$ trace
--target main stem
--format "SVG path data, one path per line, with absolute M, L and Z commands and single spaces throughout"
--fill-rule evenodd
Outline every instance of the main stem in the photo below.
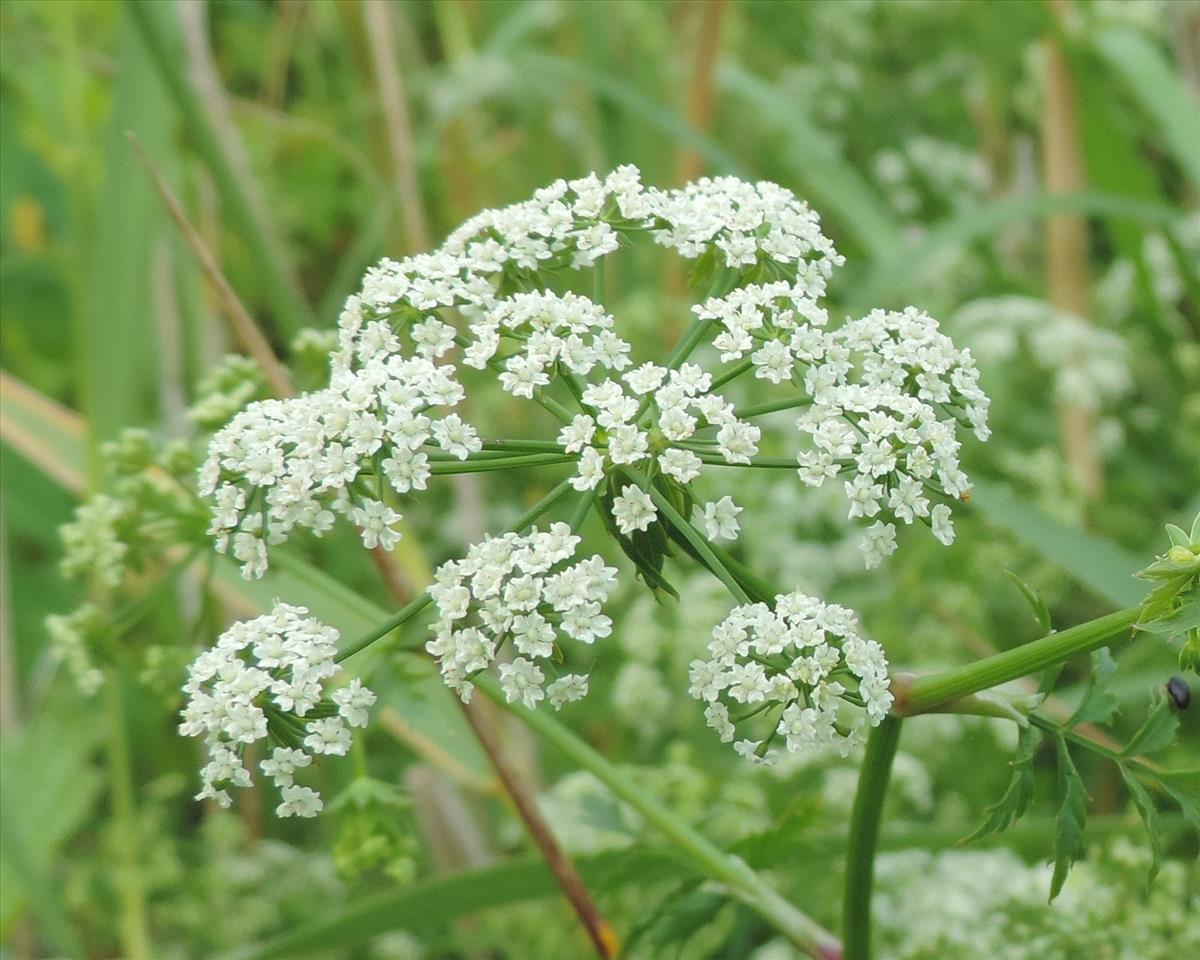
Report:
M 889 716 L 870 732 L 859 777 L 850 823 L 844 888 L 842 925 L 844 960 L 870 960 L 871 904 L 873 884 L 873 870 L 888 782 L 898 745 L 902 720 Z
M 1074 655 L 1092 651 L 1108 645 L 1128 633 L 1140 614 L 1140 607 L 1130 607 L 1042 638 L 962 667 L 915 679 L 906 690 L 900 690 L 892 713 L 898 716 L 908 716 L 931 711 L 946 703 L 1034 673 L 1062 662 Z

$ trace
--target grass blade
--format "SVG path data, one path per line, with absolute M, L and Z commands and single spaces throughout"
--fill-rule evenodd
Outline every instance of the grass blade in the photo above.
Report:
M 1098 32 L 1093 41 L 1096 51 L 1109 67 L 1123 79 L 1147 114 L 1154 120 L 1166 145 L 1195 187 L 1200 185 L 1200 112 L 1188 94 L 1179 76 L 1173 73 L 1166 59 L 1142 34 L 1134 29 L 1112 27 Z
M 185 71 L 185 59 L 180 49 L 176 5 L 138 2 L 126 3 L 126 8 L 140 32 L 145 44 L 195 146 L 211 173 L 226 212 L 263 280 L 266 293 L 275 311 L 280 332 L 289 336 L 305 326 L 313 325 L 315 320 L 283 255 L 281 246 L 244 179 L 239 174 L 230 158 L 228 149 Z
M 1159 225 L 1175 225 L 1182 219 L 1179 212 L 1167 206 L 1109 194 L 1086 192 L 1056 195 L 1036 194 L 1005 199 L 981 205 L 931 226 L 921 241 L 904 248 L 892 248 L 885 259 L 875 266 L 849 301 L 848 310 L 852 315 L 858 315 L 873 307 L 897 303 L 933 256 L 946 246 L 965 244 L 994 234 L 1009 224 L 1045 217 L 1053 212 L 1076 211 L 1092 216 L 1129 219 Z
M 1132 575 L 1144 565 L 1142 558 L 1102 537 L 1068 526 L 1000 486 L 980 480 L 974 482 L 972 505 L 995 523 L 1049 560 L 1059 565 L 1093 593 L 1119 607 L 1134 606 L 1140 603 L 1146 591 L 1145 586 Z

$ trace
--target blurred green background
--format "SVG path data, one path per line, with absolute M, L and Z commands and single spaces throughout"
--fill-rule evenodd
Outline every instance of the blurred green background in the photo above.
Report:
M 1035 637 L 1038 628 L 1005 570 L 1036 586 L 1063 627 L 1140 599 L 1132 573 L 1164 548 L 1163 522 L 1188 526 L 1200 503 L 1200 3 L 1123 0 L 711 2 L 451 0 L 387 4 L 344 0 L 6 1 L 0 7 L 0 342 L 3 370 L 2 828 L 0 923 L 4 956 L 208 957 L 326 918 L 302 952 L 331 957 L 575 957 L 585 949 L 453 711 L 397 665 L 377 681 L 393 719 L 373 729 L 369 765 L 378 791 L 306 826 L 272 822 L 266 797 L 222 813 L 193 805 L 195 752 L 172 733 L 182 667 L 222 620 L 186 582 L 156 599 L 151 613 L 107 652 L 105 692 L 85 699 L 46 655 L 45 615 L 72 609 L 84 592 L 60 576 L 58 531 L 84 493 L 104 486 L 99 444 L 136 425 L 158 440 L 203 437 L 187 414 L 207 372 L 232 346 L 224 311 L 138 158 L 132 133 L 274 348 L 308 387 L 324 378 L 299 332 L 330 328 L 370 263 L 430 247 L 474 211 L 522 199 L 549 181 L 634 162 L 656 186 L 721 172 L 777 181 L 811 203 L 848 262 L 830 288 L 835 316 L 916 303 L 977 354 L 993 404 L 994 440 L 965 450 L 977 494 L 952 551 L 913 536 L 881 574 L 865 577 L 838 498 L 803 492 L 793 477 L 755 479 L 739 498 L 771 575 L 856 608 L 899 669 L 932 669 Z M 619 606 L 617 638 L 601 655 L 593 697 L 568 722 L 708 833 L 769 867 L 784 849 L 804 850 L 812 872 L 779 871 L 787 892 L 829 924 L 837 919 L 838 832 L 846 824 L 848 767 L 826 757 L 787 777 L 743 770 L 708 738 L 686 693 L 687 643 L 722 614 L 720 596 L 697 575 L 681 608 L 659 607 L 630 587 Z M 653 859 L 653 839 L 600 789 L 509 730 L 545 789 L 546 808 L 622 931 L 639 930 L 634 956 L 741 958 L 773 948 L 768 930 Z M 907 735 L 887 846 L 921 852 L 951 847 L 1003 788 L 1011 738 L 988 724 L 932 721 Z M 611 308 L 639 344 L 670 343 L 688 294 L 681 269 L 657 261 L 620 274 Z M 1105 837 L 1142 839 L 1118 778 L 1087 767 L 1100 842 L 1080 902 L 1136 887 L 1141 910 L 1157 911 Z M 404 561 L 415 575 L 459 550 L 471 532 L 448 490 L 405 511 L 415 530 Z M 1173 667 L 1169 648 L 1146 641 L 1120 651 L 1126 737 Z M 881 930 L 887 956 L 990 956 L 965 919 L 933 948 L 916 944 L 900 913 Z M 1021 858 L 990 861 L 998 886 L 1016 889 L 1050 847 L 1045 808 L 1012 841 Z M 350 540 L 336 540 L 308 558 L 377 604 L 387 597 Z M 534 500 L 546 481 L 522 477 L 473 493 L 489 530 Z M 1017 894 L 986 909 L 1022 930 L 1070 921 Z M 882 871 L 886 894 L 936 872 L 899 859 Z M 365 895 L 392 897 L 370 923 L 338 913 Z M 1196 766 L 1196 721 L 1189 714 L 1174 766 Z M 466 866 L 484 869 L 474 886 L 435 886 Z M 481 416 L 520 434 L 503 402 Z M 346 599 L 343 630 L 371 618 Z M 1194 858 L 1195 840 L 1174 837 L 1173 856 Z M 621 871 L 621 848 L 649 858 Z

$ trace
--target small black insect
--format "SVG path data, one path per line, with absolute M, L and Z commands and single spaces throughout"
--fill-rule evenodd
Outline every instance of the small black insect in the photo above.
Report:
M 1188 685 L 1182 677 L 1174 676 L 1166 683 L 1166 691 L 1177 709 L 1186 711 L 1191 701 L 1191 691 Z

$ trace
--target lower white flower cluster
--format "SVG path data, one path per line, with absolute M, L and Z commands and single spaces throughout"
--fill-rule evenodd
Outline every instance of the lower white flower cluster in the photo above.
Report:
M 509 702 L 521 701 L 530 709 L 545 698 L 556 708 L 587 695 L 588 676 L 571 672 L 549 681 L 543 667 L 560 658 L 557 647 L 560 634 L 587 645 L 611 633 L 611 620 L 600 611 L 616 583 L 616 569 L 605 565 L 599 554 L 568 565 L 580 540 L 566 523 L 554 523 L 547 531 L 489 537 L 469 548 L 465 558 L 439 566 L 430 593 L 440 614 L 426 650 L 438 659 L 444 680 L 466 703 L 473 692 L 472 677 L 491 666 L 505 643 L 511 640 L 514 658 L 499 665 L 500 683 Z
M 268 755 L 258 766 L 281 790 L 282 802 L 276 808 L 277 815 L 311 817 L 321 811 L 323 803 L 316 790 L 294 783 L 296 770 L 310 765 L 315 754 L 346 755 L 352 740 L 351 727 L 366 727 L 369 708 L 376 696 L 356 679 L 325 697 L 325 686 L 340 671 L 334 660 L 339 632 L 308 616 L 307 608 L 277 602 L 269 614 L 234 624 L 221 635 L 214 647 L 201 653 L 190 666 L 184 689 L 188 696 L 179 730 L 185 736 L 203 737 L 209 752 L 209 761 L 201 770 L 202 788 L 195 799 L 212 798 L 226 808 L 232 801 L 226 787 L 250 787 L 251 777 L 242 760 L 247 747 L 265 739 L 274 746 Z
M 893 703 L 884 651 L 878 643 L 862 638 L 854 612 L 796 592 L 777 596 L 773 606 L 759 602 L 736 607 L 713 629 L 708 658 L 690 663 L 691 695 L 707 704 L 705 717 L 724 742 L 734 741 L 740 723 L 750 723 L 763 734 L 757 739 L 745 735 L 734 747 L 743 756 L 771 762 L 770 746 L 781 736 L 789 753 L 838 742 L 844 753 L 865 738 L 865 726 L 878 726 Z

